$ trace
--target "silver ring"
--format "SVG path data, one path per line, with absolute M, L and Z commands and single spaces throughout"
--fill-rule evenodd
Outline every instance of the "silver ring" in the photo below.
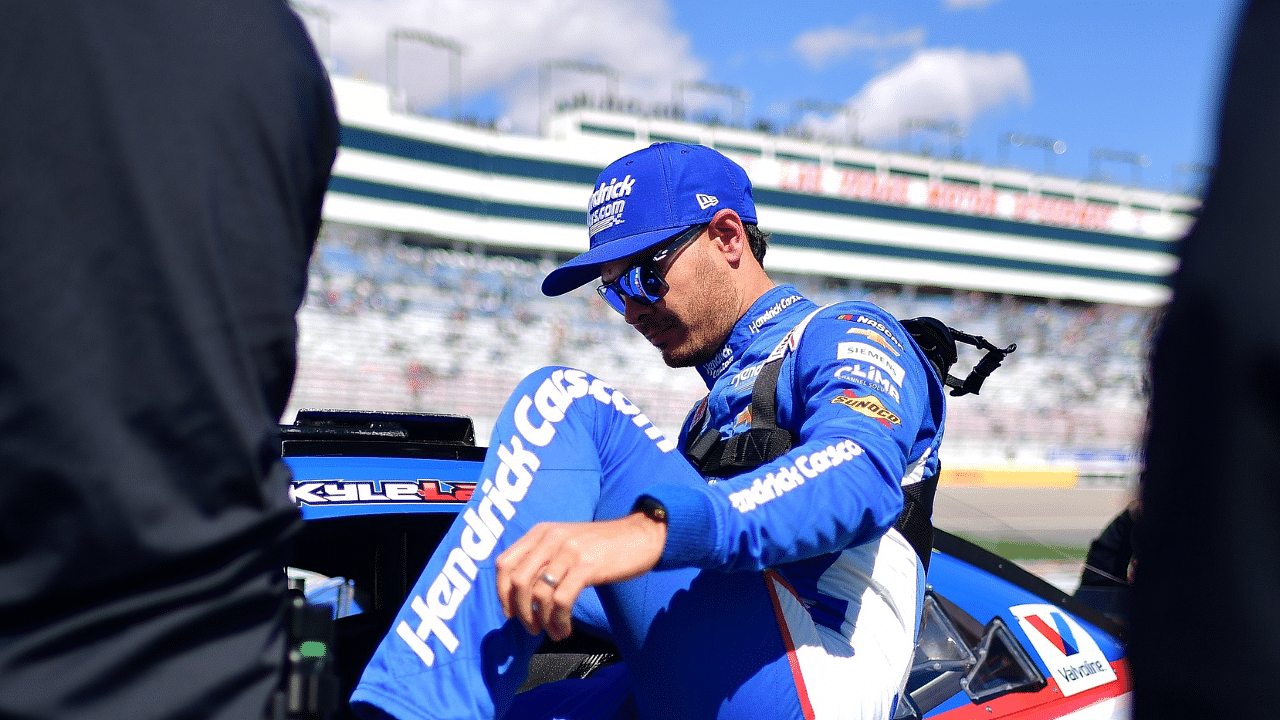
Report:
M 553 588 L 557 588 L 559 581 L 545 571 L 541 573 L 541 574 L 539 579 L 547 584 Z

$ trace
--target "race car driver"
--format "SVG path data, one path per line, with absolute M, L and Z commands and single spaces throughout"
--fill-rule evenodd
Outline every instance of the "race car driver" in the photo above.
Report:
M 945 406 L 942 382 L 899 322 L 872 303 L 850 302 L 819 308 L 788 285 L 774 285 L 761 267 L 766 238 L 758 229 L 750 182 L 741 167 L 707 147 L 661 143 L 621 158 L 603 171 L 589 202 L 591 249 L 548 274 L 543 292 L 556 296 L 599 278 L 599 293 L 675 367 L 696 367 L 711 391 L 685 422 L 686 440 L 668 437 L 616 389 L 582 370 L 548 367 L 525 378 L 513 392 L 495 427 L 477 491 L 435 552 L 351 696 L 356 713 L 365 718 L 621 717 L 742 718 L 890 718 L 911 662 L 924 587 L 923 560 L 894 525 L 903 507 L 903 488 L 935 474 Z M 515 696 L 542 636 L 560 639 L 576 628 L 613 638 L 624 660 L 587 680 L 564 680 Z M 731 472 L 701 474 L 683 454 L 704 441 L 735 447 L 736 458 L 710 463 Z

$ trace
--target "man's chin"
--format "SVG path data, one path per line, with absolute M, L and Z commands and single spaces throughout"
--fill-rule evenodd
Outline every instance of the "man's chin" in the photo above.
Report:
M 664 363 L 672 368 L 695 367 L 709 361 L 719 349 L 699 347 L 696 340 L 687 329 L 671 326 L 657 332 L 648 333 L 641 331 L 653 346 L 661 353 Z
M 673 368 L 695 367 L 704 364 L 712 358 L 715 354 L 700 353 L 693 349 L 679 346 L 674 347 L 668 346 L 660 349 L 665 364 Z
M 695 364 L 690 362 L 686 358 L 663 351 L 662 355 L 664 362 L 668 367 L 677 368 L 689 367 Z

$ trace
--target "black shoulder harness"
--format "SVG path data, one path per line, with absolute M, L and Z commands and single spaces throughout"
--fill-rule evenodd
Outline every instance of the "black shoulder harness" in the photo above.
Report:
M 685 437 L 685 456 L 702 475 L 709 477 L 733 477 L 750 471 L 783 455 L 797 443 L 794 433 L 778 426 L 776 392 L 777 382 L 787 350 L 797 348 L 808 317 L 775 350 L 762 366 L 752 390 L 750 429 L 723 440 L 717 427 L 708 427 L 695 437 Z M 930 316 L 901 321 L 903 326 L 924 352 L 946 386 L 952 388 L 951 395 L 978 394 L 983 382 L 1017 346 L 997 348 L 983 338 L 958 331 Z M 894 527 L 910 542 L 927 570 L 932 547 L 933 529 L 931 520 L 934 497 L 939 478 L 937 473 L 904 487 L 904 507 Z M 963 382 L 948 373 L 958 358 L 956 340 L 988 351 Z M 696 431 L 696 425 L 690 428 L 690 434 Z

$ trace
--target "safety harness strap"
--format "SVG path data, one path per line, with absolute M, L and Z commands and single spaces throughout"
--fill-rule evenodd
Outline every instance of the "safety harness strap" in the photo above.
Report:
M 725 440 L 721 438 L 718 428 L 708 427 L 694 440 L 686 445 L 685 455 L 703 475 L 713 477 L 731 477 L 756 468 L 786 453 L 795 443 L 795 439 L 790 432 L 777 426 L 776 386 L 782 363 L 782 357 L 765 363 L 756 379 L 752 394 L 750 428 Z
M 939 481 L 941 469 L 939 465 L 938 472 L 923 479 L 917 483 L 903 487 L 904 502 L 902 511 L 894 526 L 915 549 L 923 564 L 924 568 L 927 572 L 933 544 L 934 528 L 931 519 L 935 494 Z
M 750 429 L 726 439 L 721 438 L 718 427 L 707 427 L 692 441 L 685 440 L 685 456 L 702 475 L 710 477 L 733 477 L 753 470 L 781 456 L 795 446 L 797 439 L 791 432 L 778 426 L 776 389 L 783 361 L 789 351 L 795 350 L 809 321 L 819 311 L 814 311 L 786 336 L 762 366 L 752 389 Z M 931 518 L 938 478 L 936 474 L 903 488 L 904 507 L 894 526 L 911 544 L 927 571 L 932 548 L 933 530 Z M 950 360 L 954 362 L 955 347 L 952 342 Z

